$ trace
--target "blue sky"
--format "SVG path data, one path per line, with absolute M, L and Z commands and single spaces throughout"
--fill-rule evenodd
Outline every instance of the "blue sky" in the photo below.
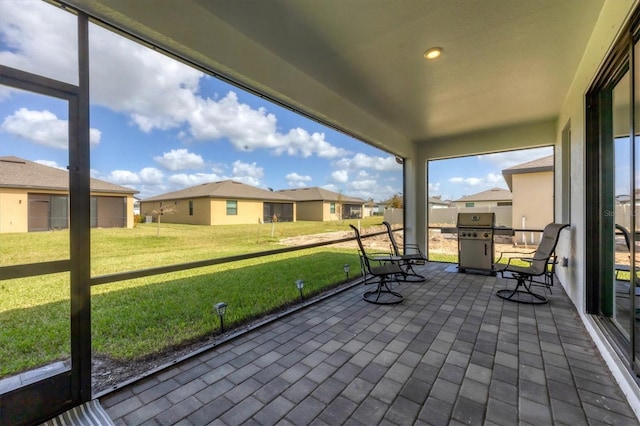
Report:
M 142 198 L 207 182 L 232 179 L 263 188 L 283 189 L 308 186 L 318 186 L 365 199 L 384 200 L 402 191 L 402 171 L 393 156 L 298 115 L 96 26 L 90 27 L 91 88 L 91 164 L 93 177 L 136 189 Z M 74 18 L 50 5 L 31 0 L 4 1 L 0 2 L 0 63 L 76 84 Z M 65 102 L 0 87 L 0 155 L 13 155 L 56 167 L 65 167 L 67 162 L 66 135 L 67 115 Z M 500 169 L 552 153 L 548 150 L 531 154 L 506 153 L 435 162 L 430 167 L 430 195 L 441 195 L 446 199 L 453 199 L 496 186 L 506 187 Z

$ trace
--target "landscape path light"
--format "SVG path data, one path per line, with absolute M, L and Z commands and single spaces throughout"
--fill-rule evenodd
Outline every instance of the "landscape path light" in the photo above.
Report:
M 350 281 L 349 280 L 350 264 L 344 264 L 343 269 L 346 275 L 346 281 Z
M 227 304 L 223 302 L 220 302 L 215 304 L 215 308 L 216 312 L 220 319 L 221 329 L 221 333 L 225 332 L 224 331 L 224 327 L 223 318 L 226 312 Z
M 297 279 L 295 283 L 297 288 L 299 289 L 301 304 L 303 301 L 303 295 L 304 281 L 300 279 Z

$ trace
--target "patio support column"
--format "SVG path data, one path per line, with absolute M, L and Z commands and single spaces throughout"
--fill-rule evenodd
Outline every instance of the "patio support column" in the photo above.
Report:
M 404 241 L 407 243 L 418 244 L 421 250 L 427 254 L 426 237 L 426 178 L 425 167 L 423 158 L 419 155 L 417 147 L 414 144 L 414 155 L 404 160 L 404 168 L 403 172 L 404 184 Z

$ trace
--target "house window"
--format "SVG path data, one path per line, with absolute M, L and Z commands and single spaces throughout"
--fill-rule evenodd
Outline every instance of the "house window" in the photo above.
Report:
M 497 206 L 512 206 L 512 202 L 510 201 L 507 201 L 503 202 L 497 202 Z
M 229 215 L 237 215 L 237 200 L 227 200 L 226 203 L 226 214 Z
M 193 202 L 191 199 L 189 202 L 189 215 L 192 216 L 193 216 Z
M 330 203 L 330 212 L 331 214 L 335 214 L 336 212 L 336 203 Z
M 466 202 L 465 205 L 465 207 L 474 207 L 475 203 L 473 202 Z

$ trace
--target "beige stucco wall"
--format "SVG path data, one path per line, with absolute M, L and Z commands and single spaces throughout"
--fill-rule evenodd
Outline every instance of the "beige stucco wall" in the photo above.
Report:
M 464 202 L 466 201 L 462 201 L 460 202 L 456 202 L 454 203 L 454 207 L 459 208 L 465 208 L 467 203 L 472 203 L 475 205 L 471 206 L 475 208 L 482 207 L 497 207 L 498 205 L 498 201 L 472 201 Z M 507 202 L 510 200 L 506 200 L 503 202 Z
M 28 196 L 26 190 L 4 188 L 0 193 L 0 233 L 5 233 L 28 232 Z
M 28 232 L 28 194 L 64 195 L 68 196 L 68 192 L 64 191 L 44 191 L 8 188 L 2 188 L 0 191 L 0 233 Z M 121 198 L 125 196 L 127 200 L 126 207 L 126 224 L 127 228 L 133 228 L 134 224 L 134 215 L 133 210 L 134 198 L 132 194 L 128 195 L 97 192 L 92 192 L 90 196 L 115 197 Z
M 543 229 L 545 225 L 554 221 L 553 202 L 553 171 L 543 172 L 516 174 L 512 175 L 512 223 L 514 228 L 537 229 Z M 540 235 L 536 234 L 532 237 L 531 233 L 516 233 L 515 238 L 517 242 L 537 243 Z M 537 240 L 531 242 L 532 238 Z
M 166 223 L 175 223 L 199 225 L 210 225 L 211 209 L 210 198 L 197 198 L 192 200 L 184 199 L 163 201 L 162 206 L 166 209 L 167 213 L 162 215 L 161 222 Z M 154 202 L 140 202 L 140 213 L 143 217 L 152 216 L 154 221 L 157 221 L 157 215 L 152 212 L 160 210 L 161 204 L 158 200 Z M 189 215 L 189 201 L 193 201 L 193 215 Z
M 299 201 L 296 203 L 297 209 L 297 220 L 308 221 L 332 221 L 341 219 L 339 213 L 341 208 L 338 202 L 314 200 L 316 201 Z M 331 203 L 335 204 L 335 213 L 331 213 Z
M 262 221 L 263 215 L 263 200 L 254 200 L 236 199 L 237 203 L 237 215 L 227 215 L 226 203 L 227 199 L 211 199 L 211 213 L 210 220 L 212 225 L 248 224 L 256 224 Z
M 325 220 L 324 207 L 323 202 L 318 200 L 318 201 L 300 201 L 296 203 L 297 207 L 297 220 L 306 221 L 321 221 Z M 328 206 L 327 209 L 328 212 Z

